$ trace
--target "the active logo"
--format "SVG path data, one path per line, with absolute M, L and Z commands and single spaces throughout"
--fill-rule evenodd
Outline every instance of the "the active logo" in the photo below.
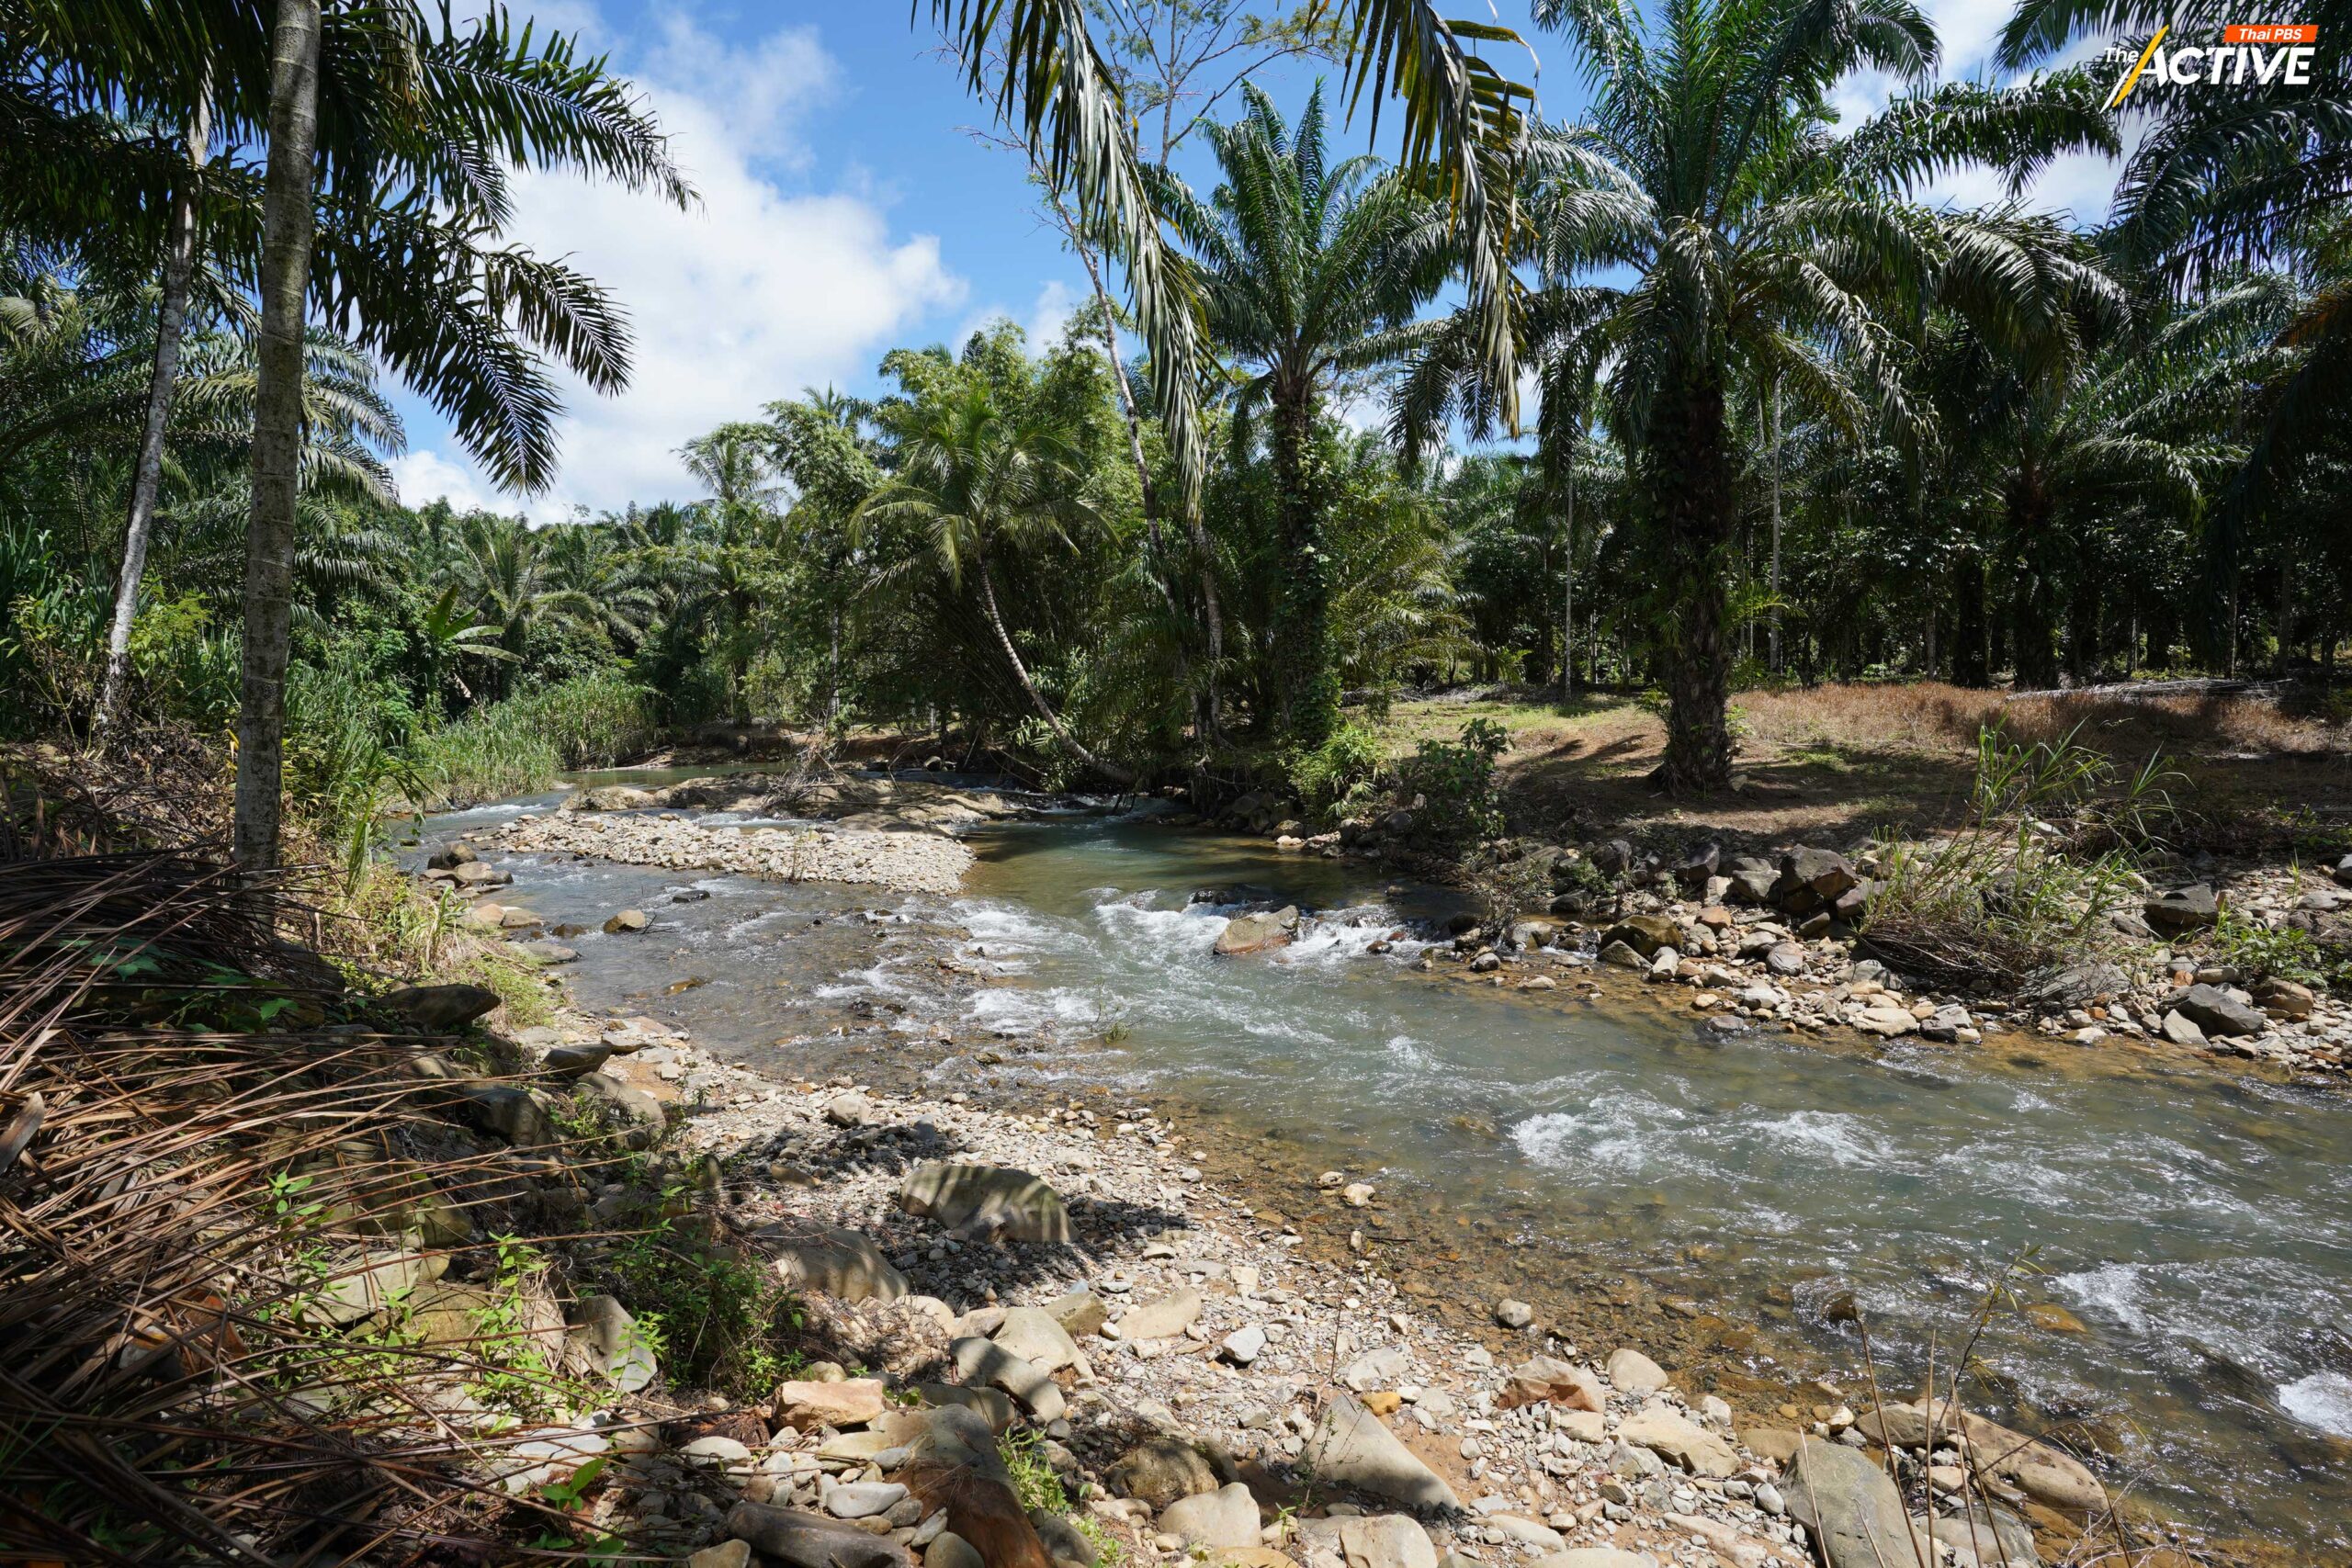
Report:
M 2299 23 L 2243 23 L 2227 25 L 2219 43 L 2165 46 L 2172 30 L 2169 25 L 2160 27 L 2143 49 L 2117 48 L 2107 58 L 2124 66 L 2106 106 L 2110 110 L 2120 107 L 2143 80 L 2158 85 L 2211 87 L 2278 85 L 2299 86 L 2309 85 L 2318 31 L 2316 25 Z

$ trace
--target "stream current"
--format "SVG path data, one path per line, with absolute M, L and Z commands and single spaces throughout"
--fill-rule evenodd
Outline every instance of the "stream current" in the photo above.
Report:
M 1098 1083 L 1168 1104 L 1218 1129 L 1211 1172 L 1294 1213 L 1313 1171 L 1330 1167 L 1376 1181 L 1393 1229 L 1374 1238 L 1383 1269 L 1476 1310 L 1507 1290 L 1568 1330 L 1636 1337 L 1734 1372 L 1721 1386 L 1765 1419 L 1797 1373 L 1831 1373 L 1859 1408 L 1860 1340 L 1840 1299 L 1849 1293 L 1869 1324 L 1882 1377 L 1912 1392 L 1930 1348 L 1947 1362 L 2005 1265 L 2022 1258 L 2016 1303 L 2062 1306 L 2083 1332 L 2046 1330 L 2005 1309 L 1978 1345 L 2002 1414 L 2095 1443 L 2143 1502 L 2209 1531 L 2286 1549 L 2290 1561 L 2352 1561 L 2352 1104 L 2337 1095 L 2141 1056 L 2125 1066 L 2064 1043 L 2010 1033 L 1974 1050 L 1702 1032 L 1695 1012 L 1477 986 L 1417 968 L 1422 941 L 1367 952 L 1400 922 L 1442 909 L 1355 864 L 1274 854 L 1265 844 L 1134 822 L 1079 819 L 992 827 L 968 838 L 980 859 L 951 900 L 515 856 L 514 901 L 586 930 L 569 977 L 580 1003 L 673 1019 L 707 1048 L 791 1075 L 980 1077 L 979 1053 L 1007 1076 L 1074 1092 Z M 1235 907 L 1192 896 L 1240 885 L 1330 916 L 1275 954 L 1221 960 L 1209 948 Z M 437 819 L 428 838 L 488 824 L 553 796 Z M 603 937 L 595 926 L 626 904 L 655 917 L 643 936 Z

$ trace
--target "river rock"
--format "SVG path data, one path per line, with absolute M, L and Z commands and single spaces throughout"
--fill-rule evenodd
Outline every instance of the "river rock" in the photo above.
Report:
M 1141 1500 L 1158 1511 L 1182 1498 L 1215 1492 L 1220 1484 L 1216 1474 L 1207 1460 L 1194 1444 L 1173 1436 L 1160 1435 L 1145 1438 L 1128 1450 L 1109 1468 L 1108 1480 L 1121 1495 Z
M 619 1393 L 636 1393 L 651 1383 L 658 1371 L 656 1358 L 625 1306 L 611 1294 L 594 1294 L 582 1300 L 574 1310 L 568 1336 L 572 1358 L 607 1379 Z
M 2208 1038 L 2199 1024 L 2179 1010 L 2165 1012 L 2160 1023 L 2160 1032 L 2168 1042 L 2187 1047 L 2203 1047 L 2210 1043 Z
M 1645 970 L 1649 964 L 1632 945 L 1621 941 L 1604 943 L 1598 955 L 1598 961 L 1603 964 L 1637 970 Z
M 580 956 L 577 950 L 558 941 L 542 939 L 515 943 L 514 950 L 520 954 L 543 966 L 555 966 L 575 962 Z
M 879 1379 L 851 1379 L 838 1382 L 788 1381 L 779 1383 L 774 1399 L 775 1420 L 805 1432 L 824 1425 L 837 1428 L 863 1426 L 878 1418 L 886 1408 L 884 1387 Z
M 1778 875 L 1777 868 L 1770 862 L 1760 857 L 1743 855 L 1734 857 L 1724 869 L 1730 886 L 1727 893 L 1740 902 L 1752 905 L 1769 904 Z
M 1578 1547 L 1541 1558 L 1535 1568 L 1658 1568 L 1658 1561 L 1651 1552 L 1634 1551 L 1613 1547 Z
M 2271 1016 L 2297 1022 L 2309 1018 L 2317 1003 L 2314 993 L 2307 987 L 2293 981 L 2275 976 L 2261 980 L 2251 988 L 2254 1003 Z
M 761 1242 L 774 1250 L 773 1268 L 780 1282 L 788 1289 L 817 1292 L 851 1303 L 872 1300 L 897 1301 L 910 1294 L 907 1278 L 887 1259 L 876 1243 L 859 1232 L 821 1226 L 812 1234 L 781 1237 L 761 1236 Z
M 687 1568 L 749 1568 L 752 1553 L 750 1543 L 740 1540 L 730 1540 L 692 1553 L 686 1560 Z
M 1244 955 L 1288 945 L 1295 937 L 1301 916 L 1295 906 L 1286 906 L 1281 909 L 1235 917 L 1215 941 L 1213 953 L 1222 956 Z
M 1351 1397 L 1338 1396 L 1326 1405 L 1306 1444 L 1306 1461 L 1315 1474 L 1420 1509 L 1460 1509 L 1461 1502 L 1451 1487 L 1409 1450 L 1374 1416 Z
M 1266 1349 L 1269 1337 L 1261 1325 L 1246 1325 L 1225 1337 L 1220 1343 L 1220 1354 L 1224 1359 L 1240 1366 L 1250 1366 Z
M 1203 1299 L 1199 1292 L 1188 1288 L 1132 1309 L 1118 1320 L 1122 1338 L 1133 1340 L 1167 1338 L 1181 1335 L 1202 1315 Z
M 1783 854 L 1780 873 L 1771 891 L 1771 901 L 1791 913 L 1806 914 L 1821 908 L 1859 885 L 1860 878 L 1849 861 L 1838 852 L 1804 846 Z
M 2098 1478 L 2074 1456 L 1981 1416 L 1962 1411 L 1957 1430 L 1945 1402 L 1939 1401 L 1935 1440 L 1963 1437 L 1968 1461 L 1979 1473 L 2005 1481 L 2041 1504 L 2079 1519 L 2106 1508 L 2107 1495 Z M 1931 1447 L 1929 1423 L 1924 1404 L 1890 1403 L 1866 1413 L 1854 1423 L 1866 1436 L 1891 1447 L 1912 1449 Z M 1807 1444 L 1808 1451 L 1822 1445 Z
M 1951 1546 L 1954 1553 L 1954 1568 L 2040 1568 L 2041 1562 L 2031 1526 L 2009 1510 L 1996 1504 L 1988 1511 L 1984 1502 L 1972 1496 L 1960 1513 L 1936 1519 L 1929 1529 L 1933 1539 Z
M 425 863 L 429 870 L 454 870 L 457 866 L 477 863 L 479 857 L 477 852 L 468 843 L 458 840 L 447 843 L 432 852 Z
M 875 1107 L 865 1096 L 852 1090 L 835 1095 L 827 1101 L 823 1109 L 824 1119 L 831 1125 L 843 1128 L 859 1128 L 872 1124 L 876 1119 Z
M 1660 948 L 1672 946 L 1680 941 L 1680 928 L 1677 922 L 1663 915 L 1634 915 L 1610 928 L 1600 939 L 1604 951 L 1610 944 L 1622 942 L 1645 959 L 1653 958 Z
M 943 1530 L 925 1549 L 922 1561 L 923 1568 L 988 1568 L 978 1551 L 955 1532 Z
M 905 1549 L 886 1537 L 876 1536 L 855 1525 L 818 1514 L 741 1501 L 727 1514 L 724 1528 L 729 1538 L 747 1542 L 761 1555 L 792 1568 L 911 1568 L 912 1559 Z
M 2174 1004 L 2176 1010 L 2195 1023 L 2210 1037 L 2250 1035 L 2264 1032 L 2269 1026 L 2261 1013 L 2211 985 L 2200 984 L 2190 987 Z
M 839 1518 L 859 1519 L 885 1513 L 909 1495 L 908 1488 L 899 1483 L 876 1482 L 836 1484 L 824 1491 L 823 1503 L 827 1512 Z
M 496 1009 L 501 999 L 495 992 L 476 985 L 451 984 L 402 987 L 383 997 L 379 1005 L 421 1031 L 436 1033 L 454 1033 Z
M 1404 1382 L 1409 1368 L 1408 1357 L 1401 1346 L 1389 1345 L 1368 1350 L 1355 1358 L 1341 1373 L 1340 1382 L 1354 1393 L 1362 1394 L 1396 1387 Z
M 1069 1215 L 1057 1192 L 1041 1179 L 1025 1171 L 953 1162 L 927 1162 L 909 1171 L 895 1200 L 901 1210 L 933 1220 L 959 1234 L 992 1235 L 1005 1241 L 1068 1243 L 1071 1235 Z
M 1040 1422 L 1052 1422 L 1066 1414 L 1067 1403 L 1060 1388 L 1053 1382 L 1045 1370 L 988 1339 L 969 1336 L 951 1341 L 949 1350 L 967 1382 L 1000 1388 L 1022 1404 Z
M 1080 1353 L 1071 1337 L 1051 1315 L 1039 1308 L 1015 1307 L 1007 1311 L 1002 1322 L 990 1337 L 995 1343 L 1051 1373 L 1078 1361 Z
M 631 908 L 620 910 L 612 915 L 603 923 L 602 930 L 607 934 L 619 934 L 643 932 L 650 922 L 643 910 Z
M 2149 926 L 2166 936 L 2183 934 L 2216 926 L 2220 908 L 2213 889 L 2208 885 L 2199 884 L 2158 894 L 2144 900 L 2142 912 Z
M 1917 1028 L 1918 1021 L 1908 1010 L 1886 1004 L 1862 1007 L 1849 1014 L 1848 1021 L 1861 1032 L 1886 1038 L 1893 1038 L 1910 1033 Z
M 1047 1303 L 1044 1310 L 1073 1338 L 1099 1333 L 1108 1320 L 1107 1305 L 1091 1292 L 1079 1288 Z
M 654 1134 L 664 1126 L 666 1119 L 661 1102 L 646 1091 L 602 1071 L 584 1074 L 575 1081 L 579 1089 L 599 1102 L 625 1127 L 624 1139 L 632 1147 L 646 1147 Z
M 2103 960 L 2067 964 L 2038 977 L 2027 991 L 2028 998 L 2043 1011 L 2059 1012 L 2090 1006 L 2132 989 L 2129 976 L 2116 964 Z
M 469 1121 L 481 1130 L 497 1134 L 517 1147 L 542 1147 L 557 1142 L 557 1134 L 539 1097 L 527 1089 L 508 1086 L 494 1085 L 463 1089 L 461 1108 Z
M 1717 1478 L 1730 1478 L 1741 1466 L 1736 1450 L 1725 1440 L 1667 1408 L 1654 1405 L 1620 1424 L 1617 1434 L 1623 1441 L 1646 1448 L 1694 1473 Z
M 1496 1323 L 1501 1327 L 1511 1330 L 1523 1329 L 1533 1322 L 1533 1310 L 1530 1303 L 1507 1298 L 1497 1303 L 1493 1314 Z
M 1496 1403 L 1506 1410 L 1547 1401 L 1556 1408 L 1571 1411 L 1600 1412 L 1606 1409 L 1606 1394 L 1598 1379 L 1588 1370 L 1551 1357 L 1538 1355 L 1512 1370 Z
M 1046 1507 L 1039 1506 L 1030 1510 L 1028 1517 L 1055 1568 L 1095 1568 L 1100 1553 L 1092 1543 L 1068 1517 Z
M 1340 1521 L 1339 1539 L 1348 1568 L 1436 1568 L 1437 1554 L 1426 1530 L 1416 1520 L 1402 1515 L 1342 1517 Z
M 1703 888 L 1710 878 L 1714 875 L 1721 860 L 1720 844 L 1709 842 L 1699 847 L 1671 867 L 1670 873 L 1677 885 L 1687 893 L 1695 893 Z
M 1884 1568 L 1888 1563 L 1917 1562 L 1925 1550 L 1915 1551 L 1913 1529 L 1900 1493 L 1876 1460 L 1860 1450 L 1833 1443 L 1811 1439 L 1801 1446 L 1783 1485 L 1791 1516 L 1809 1530 L 1828 1568 Z
M 614 1053 L 612 1047 L 600 1041 L 583 1043 L 558 1045 L 548 1050 L 542 1065 L 548 1071 L 560 1077 L 574 1078 L 600 1069 Z
M 460 887 L 481 888 L 508 886 L 513 882 L 513 874 L 479 860 L 474 860 L 448 868 L 448 879 Z
M 1611 1352 L 1606 1364 L 1609 1382 L 1618 1392 L 1627 1393 L 1646 1393 L 1666 1388 L 1671 1382 L 1668 1375 L 1653 1360 L 1639 1350 L 1630 1348 L 1619 1348 Z
M 1805 950 L 1797 942 L 1783 941 L 1775 943 L 1768 949 L 1765 954 L 1765 963 L 1770 973 L 1785 977 L 1793 977 L 1804 974 L 1806 961 Z
M 1186 1546 L 1217 1549 L 1253 1548 L 1260 1543 L 1259 1508 L 1248 1487 L 1237 1482 L 1212 1492 L 1185 1496 L 1169 1505 L 1160 1514 L 1160 1529 L 1181 1538 Z

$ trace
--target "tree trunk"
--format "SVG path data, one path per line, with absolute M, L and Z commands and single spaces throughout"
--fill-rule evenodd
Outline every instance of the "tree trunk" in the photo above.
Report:
M 1329 642 L 1329 565 L 1321 547 L 1319 477 L 1312 472 L 1313 410 L 1305 391 L 1276 394 L 1272 437 L 1281 536 L 1273 649 L 1278 731 L 1284 739 L 1305 750 L 1318 747 L 1337 725 L 1340 692 Z
M 1574 459 L 1572 453 L 1566 485 L 1565 547 L 1564 552 L 1561 676 L 1564 700 L 1573 697 L 1576 689 L 1574 625 L 1574 557 L 1576 537 Z
M 1782 521 L 1781 436 L 1781 388 L 1777 375 L 1771 384 L 1770 414 L 1771 457 L 1770 592 L 1772 601 L 1770 615 L 1769 652 L 1771 671 L 1777 675 L 1781 671 L 1781 626 L 1780 604 Z
M 104 679 L 93 729 L 101 743 L 115 720 L 130 663 L 129 643 L 135 618 L 159 489 L 164 437 L 180 355 L 192 279 L 196 240 L 195 180 L 209 151 L 209 105 L 201 96 L 188 126 L 187 141 L 190 169 L 173 206 L 162 271 L 158 334 L 146 413 L 135 469 Z
M 1099 758 L 1071 735 L 1035 685 L 1016 650 L 1000 612 L 992 581 L 992 570 L 985 559 L 978 561 L 978 577 L 986 617 L 1019 683 L 1059 744 L 1087 765 L 1122 784 L 1132 783 L 1134 775 L 1130 771 Z
M 1984 689 L 1990 685 L 1985 615 L 1984 563 L 1973 550 L 1962 554 L 1955 568 L 1955 625 L 1951 655 L 1952 682 L 1964 688 Z
M 289 655 L 292 586 L 303 420 L 303 329 L 312 235 L 318 65 L 321 23 L 319 0 L 277 0 L 273 33 L 268 150 L 265 193 L 252 490 L 244 593 L 245 606 L 233 835 L 234 860 L 248 874 L 270 871 L 279 861 L 285 680 Z
M 1702 793 L 1727 785 L 1733 755 L 1727 720 L 1729 668 L 1724 635 L 1725 614 L 1724 554 L 1733 536 L 1736 513 L 1724 425 L 1724 395 L 1718 376 L 1705 367 L 1685 365 L 1668 387 L 1653 412 L 1645 454 L 1646 488 L 1668 547 L 1671 643 L 1667 660 L 1668 738 L 1659 777 L 1675 794 Z

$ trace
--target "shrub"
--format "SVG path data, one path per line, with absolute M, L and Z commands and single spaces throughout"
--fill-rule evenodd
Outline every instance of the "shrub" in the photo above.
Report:
M 1367 796 L 1385 761 L 1376 735 L 1364 726 L 1344 723 L 1317 747 L 1294 755 L 1288 768 L 1292 788 L 1309 815 L 1327 821 L 1342 815 Z
M 2124 782 L 2108 757 L 2080 743 L 2075 733 L 2026 746 L 1990 728 L 1981 732 L 1975 782 L 1967 818 L 1957 831 L 1933 843 L 1900 843 L 1890 852 L 1885 886 L 1870 908 L 1862 936 L 1867 946 L 1908 973 L 1953 988 L 2016 987 L 2036 974 L 2115 946 L 2122 940 L 2106 918 L 2137 888 L 2137 856 L 2172 818 L 2168 769 L 2158 756 Z
M 1497 761 L 1510 745 L 1508 731 L 1493 719 L 1471 719 L 1456 740 L 1423 739 L 1399 768 L 1401 795 L 1418 798 L 1417 830 L 1438 841 L 1453 844 L 1493 837 L 1502 830 L 1503 818 L 1495 776 Z
M 552 788 L 565 771 L 616 765 L 650 749 L 659 737 L 643 691 L 616 671 L 579 677 L 482 707 L 425 736 L 417 749 L 418 772 L 428 783 L 434 804 L 454 808 L 497 798 Z
M 2352 994 L 2352 953 L 2318 942 L 2310 931 L 2288 926 L 2271 928 L 2239 916 L 2224 906 L 2215 931 L 2216 947 L 2223 959 L 2247 977 L 2275 977 L 2340 995 Z
M 612 1257 L 617 1295 L 630 1312 L 673 1382 L 683 1386 L 707 1384 L 739 1399 L 763 1398 L 799 1365 L 798 1354 L 782 1348 L 782 1331 L 796 1320 L 793 1300 L 758 1263 L 724 1251 L 692 1235 L 687 1223 L 666 1216 L 621 1242 Z M 665 1211 L 683 1204 L 687 1190 L 673 1186 L 662 1194 Z

